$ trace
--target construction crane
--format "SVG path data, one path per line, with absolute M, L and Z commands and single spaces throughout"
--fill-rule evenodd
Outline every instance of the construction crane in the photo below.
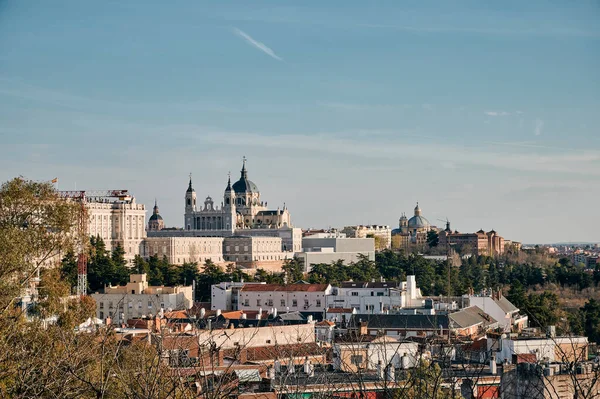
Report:
M 81 206 L 78 221 L 79 251 L 77 265 L 78 276 L 77 281 L 77 295 L 81 297 L 87 295 L 87 259 L 88 233 L 88 216 L 86 204 L 89 202 L 103 201 L 109 198 L 116 198 L 121 201 L 129 202 L 133 199 L 127 190 L 91 190 L 87 191 L 59 191 L 59 196 L 63 198 L 79 202 Z

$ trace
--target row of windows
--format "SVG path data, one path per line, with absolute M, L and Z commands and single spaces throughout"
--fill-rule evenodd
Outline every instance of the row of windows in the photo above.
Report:
M 268 299 L 264 302 L 265 306 L 274 306 L 274 303 L 272 299 Z M 296 307 L 298 306 L 298 302 L 295 298 L 294 300 L 293 298 L 291 307 Z M 250 306 L 250 302 L 249 299 L 245 299 L 243 303 L 243 306 Z M 304 300 L 304 307 L 306 308 L 310 307 L 309 300 Z M 262 300 L 257 298 L 256 302 L 256 306 L 262 306 Z M 281 307 L 286 307 L 286 301 L 283 299 L 281 299 L 280 304 Z M 321 307 L 321 300 L 317 299 L 316 302 L 315 306 L 317 307 Z
M 108 301 L 106 305 L 108 309 L 113 309 L 114 305 L 112 301 Z M 153 306 L 153 302 L 149 300 L 147 303 L 147 308 L 152 310 Z M 105 302 L 99 302 L 99 309 L 104 309 L 105 307 Z M 138 301 L 137 302 L 137 308 L 140 309 L 142 308 L 142 301 L 140 300 Z M 128 303 L 128 309 L 132 309 L 134 304 L 134 302 L 130 301 Z M 124 306 L 123 302 L 118 302 L 118 307 L 122 310 Z M 160 303 L 160 308 L 164 308 L 164 303 Z

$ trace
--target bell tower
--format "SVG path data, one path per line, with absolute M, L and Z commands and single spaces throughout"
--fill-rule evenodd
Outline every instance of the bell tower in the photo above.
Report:
M 187 189 L 185 197 L 185 213 L 184 228 L 187 230 L 196 229 L 194 221 L 194 213 L 196 209 L 196 193 L 192 185 L 192 178 L 190 173 L 188 189 Z
M 225 190 L 224 197 L 224 205 L 223 210 L 224 216 L 223 229 L 230 231 L 232 234 L 235 230 L 237 222 L 237 213 L 235 201 L 236 201 L 236 196 L 235 192 L 232 188 L 230 175 L 229 173 L 227 186 Z

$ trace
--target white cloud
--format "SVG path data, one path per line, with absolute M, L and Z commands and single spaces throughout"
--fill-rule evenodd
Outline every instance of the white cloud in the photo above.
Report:
M 540 136 L 543 133 L 544 121 L 538 118 L 538 119 L 535 120 L 535 124 L 534 133 L 536 136 Z
M 503 111 L 487 111 L 484 113 L 488 116 L 496 117 L 509 116 L 510 114 L 509 112 Z
M 246 33 L 241 30 L 237 28 L 233 28 L 234 33 L 242 38 L 248 43 L 271 57 L 279 61 L 283 61 L 283 59 L 277 55 L 274 51 L 263 43 L 258 41 L 254 39 Z

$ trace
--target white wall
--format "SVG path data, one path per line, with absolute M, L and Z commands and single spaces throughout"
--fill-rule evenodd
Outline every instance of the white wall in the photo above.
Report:
M 307 324 L 286 326 L 254 327 L 206 331 L 199 332 L 197 335 L 199 344 L 202 344 L 214 341 L 217 346 L 223 349 L 228 349 L 238 347 L 254 347 L 308 343 L 316 342 L 314 324 Z
M 238 309 L 247 311 L 250 310 L 257 311 L 261 308 L 266 311 L 271 308 L 276 308 L 281 312 L 291 311 L 312 312 L 323 312 L 326 308 L 326 296 L 330 294 L 332 290 L 331 285 L 324 291 L 317 292 L 295 291 L 241 291 L 239 294 Z M 308 301 L 308 306 L 305 305 L 306 301 Z M 294 300 L 297 302 L 294 306 Z

